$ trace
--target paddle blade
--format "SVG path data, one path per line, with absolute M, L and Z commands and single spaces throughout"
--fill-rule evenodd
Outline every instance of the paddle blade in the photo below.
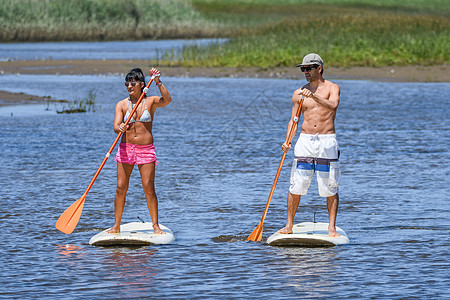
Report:
M 246 240 L 247 241 L 261 241 L 262 238 L 262 234 L 263 228 L 262 224 L 259 224 Z
M 71 234 L 77 225 L 81 215 L 86 197 L 86 195 L 84 195 L 76 201 L 62 213 L 55 225 L 57 229 L 66 234 Z

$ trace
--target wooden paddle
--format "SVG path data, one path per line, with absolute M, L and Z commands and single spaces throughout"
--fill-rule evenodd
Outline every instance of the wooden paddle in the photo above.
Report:
M 101 164 L 87 188 L 82 197 L 76 201 L 62 213 L 55 225 L 57 229 L 66 234 L 71 234 L 77 225 L 80 218 L 81 214 L 87 194 L 91 188 L 105 164 L 110 155 L 123 133 L 124 132 L 119 132 L 115 140 L 106 155 Z M 126 127 L 133 116 L 147 91 L 153 81 L 155 76 L 152 76 L 150 80 L 146 86 L 143 92 L 136 103 L 129 116 L 125 122 Z
M 266 216 L 270 203 L 272 197 L 283 165 L 287 153 L 283 152 L 283 154 L 278 168 L 277 173 L 268 198 L 262 218 L 259 224 L 246 240 L 247 241 L 259 241 L 262 239 L 263 225 Z M 287 141 L 289 145 L 293 137 L 294 128 L 297 124 L 299 120 L 302 104 L 305 97 L 302 96 L 296 115 L 293 120 L 293 123 L 290 130 Z

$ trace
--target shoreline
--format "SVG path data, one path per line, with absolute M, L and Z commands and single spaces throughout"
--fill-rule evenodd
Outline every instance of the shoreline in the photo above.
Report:
M 33 61 L 0 61 L 0 74 L 22 74 L 41 75 L 45 74 L 56 75 L 113 75 L 124 76 L 131 68 L 140 67 L 145 71 L 151 62 L 147 60 L 37 60 Z M 327 67 L 325 64 L 324 77 L 330 80 L 364 80 L 386 82 L 450 82 L 450 71 L 448 65 L 436 66 L 405 66 L 383 67 L 355 67 L 343 68 Z M 158 68 L 164 76 L 179 77 L 239 78 L 305 79 L 302 72 L 296 67 L 244 68 L 216 67 L 212 68 L 204 67 L 178 67 L 162 66 Z M 50 101 L 49 97 L 42 97 L 17 93 L 9 93 L 0 89 L 0 105 L 23 104 Z
M 0 107 L 5 106 L 13 105 L 30 104 L 43 104 L 49 102 L 60 102 L 60 100 L 53 100 L 49 97 L 44 97 L 26 94 L 24 93 L 13 93 L 1 90 L 1 87 L 0 90 Z

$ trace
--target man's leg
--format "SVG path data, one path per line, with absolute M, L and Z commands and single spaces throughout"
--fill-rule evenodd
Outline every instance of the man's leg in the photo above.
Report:
M 287 201 L 287 219 L 286 226 L 278 231 L 278 233 L 286 234 L 290 234 L 292 233 L 293 223 L 296 212 L 299 205 L 301 196 L 292 194 L 289 191 Z
M 329 217 L 329 221 L 328 232 L 330 237 L 336 237 L 340 236 L 340 234 L 336 232 L 336 224 L 335 226 L 337 215 L 339 200 L 339 196 L 337 192 L 334 196 L 327 197 L 327 206 Z

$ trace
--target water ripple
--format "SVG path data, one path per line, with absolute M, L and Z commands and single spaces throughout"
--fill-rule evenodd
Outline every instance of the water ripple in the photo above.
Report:
M 31 114 L 26 117 L 0 116 L 2 147 L 0 230 L 2 242 L 0 261 L 3 267 L 0 298 L 39 298 L 45 294 L 45 298 L 136 298 L 155 297 L 167 299 L 192 298 L 224 298 L 243 299 L 259 297 L 280 299 L 364 298 L 448 298 L 449 212 L 448 205 L 448 166 L 442 163 L 449 160 L 448 145 L 449 84 L 415 83 L 382 83 L 359 81 L 341 81 L 342 97 L 337 119 L 343 174 L 338 224 L 350 235 L 351 244 L 333 248 L 282 248 L 244 241 L 259 222 L 281 157 L 280 148 L 289 116 L 291 91 L 300 84 L 294 80 L 178 78 L 164 79 L 175 101 L 155 115 L 155 143 L 159 161 L 156 182 L 160 212 L 160 222 L 175 231 L 176 240 L 173 244 L 152 247 L 116 248 L 91 247 L 87 243 L 94 234 L 112 225 L 116 174 L 113 160 L 109 160 L 87 197 L 81 219 L 74 233 L 66 236 L 53 228 L 58 216 L 83 194 L 115 136 L 111 129 L 115 101 L 124 97 L 123 79 L 119 77 L 2 75 L 0 82 L 7 90 L 57 97 L 70 89 L 72 98 L 83 97 L 93 86 L 101 83 L 103 89 L 96 92 L 101 111 L 96 113 L 64 115 Z M 264 239 L 284 225 L 288 184 L 292 153 L 289 153 L 264 224 Z M 132 174 L 123 221 L 150 220 L 137 169 Z M 317 184 L 314 179 L 309 194 L 302 198 L 296 221 L 312 221 L 315 212 L 317 221 L 327 222 L 326 201 L 317 194 Z M 423 93 L 431 96 L 426 108 L 417 102 Z M 22 80 L 28 83 L 17 88 L 7 84 Z

